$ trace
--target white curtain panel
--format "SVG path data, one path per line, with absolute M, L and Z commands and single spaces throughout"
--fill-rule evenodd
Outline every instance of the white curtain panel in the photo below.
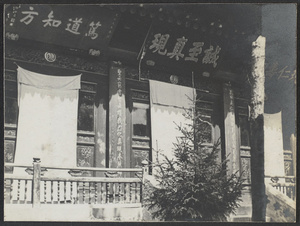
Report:
M 174 143 L 177 143 L 177 138 L 183 136 L 179 130 L 177 125 L 186 126 L 186 124 L 192 124 L 192 119 L 187 119 L 184 115 L 187 111 L 191 110 L 194 106 L 194 101 L 196 94 L 195 89 L 188 87 L 156 81 L 151 80 L 149 81 L 150 87 L 151 127 L 152 145 L 153 150 L 152 153 L 152 160 L 154 164 L 161 162 L 164 158 L 161 154 L 166 156 L 171 159 L 174 158 L 173 149 L 174 151 Z M 153 174 L 156 174 L 156 169 L 153 167 Z
M 282 112 L 272 114 L 268 114 L 264 113 L 264 139 L 265 161 L 265 175 L 270 176 L 285 176 L 284 165 L 284 158 L 282 128 Z
M 17 134 L 16 146 L 15 163 L 20 164 L 32 165 L 33 158 L 41 158 L 41 166 L 68 167 L 76 167 L 76 150 L 77 128 L 78 100 L 80 85 L 80 81 L 81 75 L 71 76 L 53 76 L 45 75 L 29 71 L 18 66 L 18 90 L 19 112 Z
M 29 71 L 18 66 L 18 97 L 19 111 L 16 146 L 15 163 L 17 164 L 32 165 L 33 158 L 41 158 L 41 166 L 60 167 L 76 167 L 76 152 L 77 130 L 78 99 L 81 75 L 71 76 L 53 76 L 45 75 Z M 51 201 L 51 195 L 54 201 L 61 201 L 64 197 L 64 186 L 66 186 L 66 200 L 71 200 L 70 191 L 70 181 L 60 187 L 59 192 L 55 186 L 57 182 L 54 182 L 53 191 L 51 194 L 51 183 L 41 181 L 40 199 L 47 202 Z M 26 200 L 31 201 L 31 190 L 32 188 L 30 180 L 25 190 L 25 181 L 21 180 L 19 184 L 17 180 L 13 180 L 12 200 L 16 200 L 25 201 L 25 191 L 28 190 Z M 44 175 L 50 177 L 63 177 L 70 176 L 67 171 L 55 170 L 49 170 Z M 27 175 L 24 168 L 14 167 L 14 174 L 21 175 Z M 72 195 L 76 195 L 76 190 Z

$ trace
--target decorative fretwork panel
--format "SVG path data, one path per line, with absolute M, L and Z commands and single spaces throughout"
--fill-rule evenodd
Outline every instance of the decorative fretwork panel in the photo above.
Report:
M 13 163 L 14 162 L 15 150 L 15 140 L 5 140 L 4 143 L 4 154 L 5 162 L 9 163 Z M 13 168 L 11 167 L 5 167 L 5 172 L 7 172 L 8 173 L 13 171 Z
M 294 169 L 293 162 L 293 155 L 291 151 L 287 150 L 285 150 L 284 153 L 284 163 L 285 175 L 288 176 L 292 176 L 293 174 Z
M 4 132 L 4 136 L 7 137 L 11 137 L 15 138 L 16 136 L 16 129 L 13 129 L 5 128 Z
M 242 170 L 241 168 L 242 177 L 245 181 L 243 182 L 246 184 L 251 184 L 251 165 L 250 158 L 248 157 L 242 157 L 241 160 L 241 164 Z
M 80 143 L 89 143 L 93 144 L 94 142 L 94 137 L 93 135 L 89 136 L 85 135 L 78 135 L 77 138 L 77 142 Z
M 241 164 L 241 169 L 242 177 L 245 181 L 244 180 L 244 184 L 249 185 L 251 185 L 251 152 L 250 141 L 250 137 L 249 130 L 250 132 L 248 117 L 248 109 L 247 102 L 244 100 L 237 99 L 236 101 L 237 105 L 237 120 L 239 131 L 240 154 Z
M 92 83 L 84 83 L 82 82 L 81 86 L 81 90 L 84 91 L 92 92 L 95 93 L 96 91 L 96 84 Z
M 133 150 L 132 153 L 133 155 L 132 162 L 133 160 L 132 165 L 133 167 L 137 168 L 142 166 L 142 164 L 141 164 L 143 160 L 147 160 L 148 162 L 149 158 L 149 150 Z
M 77 145 L 77 166 L 80 167 L 93 167 L 94 165 L 94 146 L 91 146 Z M 81 173 L 86 176 L 92 176 L 92 172 L 88 171 L 84 172 Z
M 132 94 L 132 99 L 135 100 L 140 101 L 149 102 L 149 93 L 145 91 L 135 90 L 132 89 L 131 96 Z
M 150 140 L 139 140 L 135 138 L 133 138 L 132 143 L 132 147 L 135 148 L 143 147 L 144 148 L 150 148 Z
M 213 130 L 212 119 L 213 107 L 213 103 L 211 102 L 199 100 L 196 103 L 196 110 L 197 118 L 196 116 L 198 128 L 196 132 L 197 132 L 197 138 L 199 142 L 204 143 L 212 143 L 213 141 Z

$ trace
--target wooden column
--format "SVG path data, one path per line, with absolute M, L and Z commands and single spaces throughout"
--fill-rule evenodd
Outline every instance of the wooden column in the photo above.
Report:
M 239 175 L 240 165 L 240 149 L 238 140 L 238 133 L 236 125 L 235 106 L 234 97 L 234 93 L 232 88 L 230 82 L 223 84 L 224 117 L 225 137 L 225 154 L 229 161 L 227 165 L 229 175 L 238 172 L 238 176 Z
M 252 221 L 265 221 L 266 215 L 266 200 L 264 178 L 264 109 L 264 100 L 265 96 L 264 91 L 265 77 L 264 73 L 265 55 L 265 37 L 259 36 L 256 41 L 252 43 L 252 68 L 250 80 L 252 87 L 251 92 L 250 115 L 250 127 L 251 159 L 251 170 L 252 192 Z
M 40 189 L 41 173 L 41 169 L 40 162 L 41 162 L 39 158 L 34 158 L 33 165 L 33 188 L 32 193 L 33 191 L 32 198 L 32 206 L 35 207 L 39 207 L 40 205 Z
M 290 139 L 290 145 L 292 153 L 292 159 L 293 173 L 293 177 L 294 175 L 296 179 L 297 164 L 296 166 L 297 162 L 296 164 L 297 155 L 297 151 L 296 138 L 294 134 L 291 134 Z
M 126 166 L 126 132 L 125 123 L 126 117 L 125 94 L 125 71 L 120 62 L 111 62 L 109 73 L 109 168 L 121 168 Z

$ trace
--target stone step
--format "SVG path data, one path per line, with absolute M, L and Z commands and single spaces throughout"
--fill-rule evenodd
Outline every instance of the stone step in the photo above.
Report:
M 251 217 L 235 217 L 231 219 L 231 222 L 251 222 L 251 220 L 252 222 Z
M 141 205 L 142 204 L 123 204 L 125 205 L 119 204 L 108 204 L 104 205 L 94 206 L 92 208 L 91 218 L 94 220 L 113 221 L 142 221 L 143 217 L 143 211 Z

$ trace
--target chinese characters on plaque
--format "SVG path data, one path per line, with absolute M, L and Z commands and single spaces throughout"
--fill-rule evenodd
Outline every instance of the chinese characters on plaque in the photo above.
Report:
M 197 63 L 199 60 L 203 64 L 211 64 L 215 68 L 217 65 L 217 61 L 219 58 L 219 54 L 222 48 L 217 45 L 215 47 L 211 45 L 207 49 L 203 49 L 205 42 L 193 42 L 191 46 L 187 45 L 188 39 L 184 37 L 178 38 L 176 43 L 173 49 L 169 52 L 166 48 L 167 43 L 170 37 L 170 34 L 166 34 L 156 33 L 152 41 L 152 45 L 148 48 L 154 53 L 161 55 L 165 55 L 171 59 L 173 58 L 177 61 L 181 59 L 185 61 L 192 61 Z M 185 47 L 189 47 L 188 54 L 184 54 L 183 51 Z
M 97 32 L 100 28 L 102 25 L 100 21 L 92 21 L 88 24 L 88 28 L 81 28 L 84 19 L 81 17 L 68 18 L 68 21 L 65 21 L 65 23 L 61 20 L 55 18 L 55 13 L 52 9 L 47 16 L 47 18 L 41 18 L 44 16 L 39 14 L 39 12 L 35 11 L 34 7 L 30 6 L 28 10 L 21 11 L 22 17 L 19 21 L 24 24 L 27 25 L 31 24 L 34 20 L 40 20 L 43 24 L 44 28 L 48 27 L 57 28 L 63 26 L 64 26 L 64 31 L 69 32 L 75 35 L 79 35 L 82 34 L 87 37 L 88 37 L 93 40 L 97 39 L 99 35 Z M 13 26 L 13 23 L 10 23 L 10 26 Z M 81 31 L 85 29 L 85 32 Z M 14 20 L 15 22 L 15 17 Z

